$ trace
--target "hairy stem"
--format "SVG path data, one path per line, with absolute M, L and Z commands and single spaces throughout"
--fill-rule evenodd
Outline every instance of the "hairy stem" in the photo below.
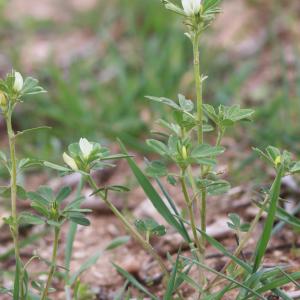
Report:
M 66 270 L 65 275 L 65 286 L 66 300 L 70 300 L 71 298 L 71 290 L 69 284 L 70 265 L 73 251 L 73 246 L 77 230 L 77 224 L 73 222 L 71 222 L 69 226 L 69 228 L 67 238 L 65 253 L 65 266 Z M 81 193 L 84 183 L 84 179 L 81 175 L 80 181 L 78 184 L 76 194 L 76 198 L 80 197 Z
M 198 32 L 194 34 L 193 43 L 194 67 L 194 75 L 196 92 L 197 100 L 197 112 L 198 132 L 198 142 L 199 144 L 203 144 L 203 110 L 202 87 L 202 83 L 200 70 L 199 49 L 199 40 L 200 36 Z
M 188 209 L 191 227 L 195 243 L 198 251 L 197 252 L 197 258 L 199 262 L 203 263 L 204 261 L 204 250 L 203 245 L 200 240 L 198 235 L 197 230 L 193 208 L 193 202 L 190 198 L 187 188 L 185 178 L 185 173 L 183 170 L 180 178 L 181 186 L 184 196 L 186 204 Z M 204 285 L 206 281 L 205 279 L 205 275 L 202 269 L 203 268 L 199 268 L 199 279 L 202 285 Z
M 120 221 L 122 222 L 125 227 L 132 236 L 133 238 L 137 240 L 144 249 L 147 252 L 155 259 L 161 268 L 166 278 L 169 278 L 169 273 L 162 259 L 156 252 L 150 243 L 147 242 L 143 237 L 132 225 L 123 215 L 113 204 L 110 200 L 108 200 L 105 194 L 105 193 L 100 191 L 99 194 L 103 200 L 106 204 Z M 91 176 L 90 175 L 87 179 L 91 187 L 94 191 L 98 190 L 98 188 L 95 182 Z
M 53 276 L 56 269 L 57 252 L 58 248 L 59 238 L 60 233 L 60 229 L 55 227 L 55 232 L 53 248 L 52 254 L 51 265 L 48 275 L 47 281 L 41 297 L 41 300 L 46 300 L 48 295 L 49 289 L 51 285 Z
M 197 114 L 198 130 L 197 134 L 198 140 L 198 144 L 204 144 L 203 129 L 203 90 L 201 74 L 199 47 L 200 33 L 198 32 L 194 32 L 193 41 L 192 40 L 193 45 L 194 67 L 194 75 L 195 85 L 197 100 Z M 201 199 L 197 198 L 200 207 L 201 227 L 202 230 L 205 234 L 206 230 L 206 191 L 201 191 Z M 201 245 L 200 254 L 200 260 L 203 264 L 205 257 L 205 236 L 204 234 L 201 236 L 200 247 Z M 206 279 L 204 273 L 202 269 L 200 279 L 202 284 L 205 285 L 206 283 Z M 201 168 L 202 172 L 203 174 L 203 168 Z
M 15 260 L 20 263 L 16 263 L 16 273 L 22 273 L 22 264 L 20 256 L 19 239 L 19 230 L 17 210 L 17 163 L 15 145 L 15 135 L 12 126 L 12 110 L 9 110 L 5 118 L 6 122 L 8 139 L 9 141 L 10 155 L 11 167 L 10 171 L 11 203 L 11 211 L 12 223 L 10 226 L 12 236 L 14 245 Z M 20 292 L 20 298 L 23 299 L 23 286 L 22 281 L 19 282 Z M 22 278 L 22 276 L 19 277 Z

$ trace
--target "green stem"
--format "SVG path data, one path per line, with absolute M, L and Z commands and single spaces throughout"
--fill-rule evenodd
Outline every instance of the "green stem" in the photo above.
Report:
M 73 222 L 70 222 L 67 238 L 65 253 L 65 266 L 66 270 L 64 278 L 65 278 L 65 288 L 66 300 L 70 300 L 71 298 L 71 289 L 69 283 L 70 271 L 70 267 L 73 250 L 73 246 L 77 230 L 77 224 Z M 84 179 L 82 175 L 81 177 L 77 187 L 76 194 L 76 198 L 80 197 L 84 183 Z
M 203 189 L 201 193 L 201 212 L 200 210 L 201 216 L 201 229 L 203 233 L 202 236 L 203 254 L 204 257 L 205 255 L 205 244 L 206 240 L 205 236 L 206 232 L 206 227 L 207 209 L 207 205 L 206 198 L 207 196 L 206 189 Z
M 197 257 L 199 262 L 203 263 L 204 261 L 204 248 L 202 243 L 198 236 L 196 223 L 195 220 L 193 208 L 193 202 L 190 198 L 190 197 L 188 193 L 187 187 L 185 179 L 185 173 L 182 169 L 182 173 L 180 178 L 181 186 L 184 196 L 185 201 L 187 206 L 190 220 L 191 227 L 195 243 L 198 251 L 197 252 Z M 204 285 L 206 281 L 205 279 L 205 275 L 202 269 L 203 268 L 199 268 L 199 272 L 200 282 Z
M 216 146 L 220 146 L 222 139 L 224 135 L 224 130 L 223 130 L 218 127 L 218 134 L 216 142 Z
M 55 232 L 53 248 L 51 263 L 51 266 L 49 271 L 47 280 L 46 285 L 41 296 L 41 300 L 46 300 L 47 298 L 49 289 L 51 285 L 53 276 L 56 269 L 56 264 L 58 247 L 59 241 L 60 229 L 55 227 Z
M 19 228 L 18 224 L 17 205 L 17 163 L 15 145 L 15 134 L 12 127 L 12 109 L 10 109 L 5 117 L 7 129 L 7 133 L 9 141 L 10 155 L 11 164 L 10 175 L 11 181 L 10 179 L 11 193 L 11 211 L 12 223 L 10 227 L 14 245 L 15 258 L 16 262 L 18 261 L 19 263 L 16 263 L 16 273 L 22 273 L 22 264 L 20 256 L 19 239 Z M 23 285 L 21 281 L 19 281 L 20 293 L 21 299 L 23 299 Z
M 199 144 L 203 144 L 203 98 L 202 84 L 200 68 L 199 53 L 199 41 L 200 37 L 199 33 L 194 33 L 193 44 L 194 66 L 194 72 L 195 84 L 197 100 L 197 110 L 198 132 L 198 142 Z
M 99 194 L 103 200 L 106 204 L 120 221 L 122 222 L 125 227 L 132 236 L 133 238 L 137 240 L 144 249 L 147 252 L 155 259 L 161 268 L 164 274 L 167 279 L 169 278 L 169 273 L 162 259 L 156 252 L 150 243 L 147 242 L 141 235 L 123 215 L 113 204 L 110 200 L 108 200 L 106 195 L 102 192 L 99 192 Z M 91 187 L 94 191 L 98 190 L 98 188 L 95 182 L 91 176 L 90 175 L 87 179 Z

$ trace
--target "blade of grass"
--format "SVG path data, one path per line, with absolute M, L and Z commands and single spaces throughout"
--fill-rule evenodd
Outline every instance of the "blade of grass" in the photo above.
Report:
M 129 273 L 125 270 L 116 264 L 114 263 L 112 263 L 113 265 L 116 269 L 118 273 L 119 273 L 126 279 L 134 286 L 146 295 L 150 297 L 153 300 L 160 300 L 152 294 L 139 282 Z
M 96 263 L 99 258 L 102 254 L 103 253 L 97 253 L 97 254 L 86 260 L 81 266 L 71 277 L 69 281 L 69 285 L 72 286 L 81 274 L 84 272 Z
M 258 297 L 258 299 L 261 299 L 266 300 L 266 298 L 262 296 L 256 291 L 248 287 L 231 277 L 219 272 L 212 268 L 208 267 L 208 266 L 197 261 L 187 257 L 181 256 L 182 258 L 190 261 L 200 266 L 204 269 L 212 273 L 216 274 L 221 277 L 231 282 L 240 287 L 245 289 L 254 296 Z
M 180 214 L 177 208 L 175 203 L 168 192 L 164 187 L 159 179 L 160 178 L 155 178 L 156 181 L 163 194 L 167 200 L 169 204 L 173 210 L 175 215 L 178 216 L 180 216 Z M 178 218 L 179 222 L 181 225 L 184 231 L 186 232 L 186 236 L 189 236 L 187 231 L 181 219 L 182 218 Z
M 171 275 L 167 285 L 166 291 L 164 296 L 163 300 L 167 300 L 172 299 L 172 296 L 176 288 L 175 286 L 176 278 L 178 270 L 179 264 L 179 257 L 181 250 L 179 250 L 176 259 L 176 261 L 172 269 Z
M 256 249 L 254 256 L 254 263 L 252 273 L 255 273 L 258 269 L 264 256 L 270 239 L 273 226 L 275 218 L 277 205 L 280 194 L 281 185 L 281 181 L 283 176 L 284 171 L 283 166 L 280 166 L 275 179 L 272 185 L 270 192 L 270 201 L 267 218 L 264 226 L 262 234 L 258 243 Z
M 190 243 L 191 242 L 190 238 L 186 230 L 176 219 L 164 202 L 160 196 L 154 188 L 151 183 L 141 170 L 137 165 L 133 159 L 128 156 L 126 159 L 131 169 L 137 180 L 143 189 L 145 193 L 156 209 L 166 221 L 180 233 L 186 242 Z M 129 155 L 123 143 L 119 140 L 120 145 L 123 153 Z
M 299 280 L 300 278 L 300 272 L 294 272 L 296 273 L 289 274 L 289 276 L 290 278 L 285 277 L 276 279 L 274 279 L 270 282 L 266 284 L 262 287 L 256 290 L 256 292 L 261 293 L 267 292 L 267 291 L 275 289 L 283 286 L 291 282 L 291 278 L 294 280 Z

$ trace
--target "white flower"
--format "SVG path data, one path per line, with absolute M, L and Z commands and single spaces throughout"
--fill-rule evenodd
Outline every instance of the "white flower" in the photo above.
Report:
M 64 161 L 72 170 L 77 171 L 78 169 L 78 167 L 74 159 L 68 155 L 68 154 L 64 152 L 63 155 L 63 159 Z
M 89 142 L 86 138 L 81 138 L 79 142 L 79 146 L 82 153 L 85 159 L 87 159 L 90 155 L 93 149 L 93 144 Z
M 15 72 L 14 75 L 15 78 L 13 88 L 16 92 L 20 92 L 22 90 L 24 82 L 23 79 L 22 75 L 18 72 Z
M 190 16 L 195 15 L 199 13 L 201 8 L 201 4 L 202 0 L 182 0 L 182 5 L 185 12 L 187 16 Z

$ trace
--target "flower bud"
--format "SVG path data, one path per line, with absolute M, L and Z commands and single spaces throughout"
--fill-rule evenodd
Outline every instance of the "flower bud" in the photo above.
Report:
M 276 157 L 275 161 L 275 165 L 278 166 L 280 163 L 281 165 L 281 156 L 280 155 Z
M 22 75 L 18 72 L 15 72 L 14 74 L 15 80 L 14 78 L 14 83 L 13 87 L 14 91 L 19 92 L 22 90 L 24 83 Z
M 2 110 L 6 110 L 7 106 L 7 99 L 5 94 L 1 91 L 0 92 L 0 107 Z
M 185 12 L 187 16 L 191 16 L 196 15 L 200 12 L 201 8 L 201 4 L 202 0 L 182 0 L 182 4 L 184 11 Z
M 84 158 L 87 159 L 90 155 L 93 149 L 93 144 L 89 142 L 86 138 L 81 138 L 79 142 L 79 146 Z
M 182 151 L 181 149 L 182 155 L 182 157 L 185 161 L 187 159 L 188 155 L 187 154 L 187 150 L 186 146 L 182 146 Z
M 78 167 L 74 159 L 67 154 L 68 153 L 63 153 L 63 159 L 64 161 L 72 170 L 77 171 L 78 169 Z

